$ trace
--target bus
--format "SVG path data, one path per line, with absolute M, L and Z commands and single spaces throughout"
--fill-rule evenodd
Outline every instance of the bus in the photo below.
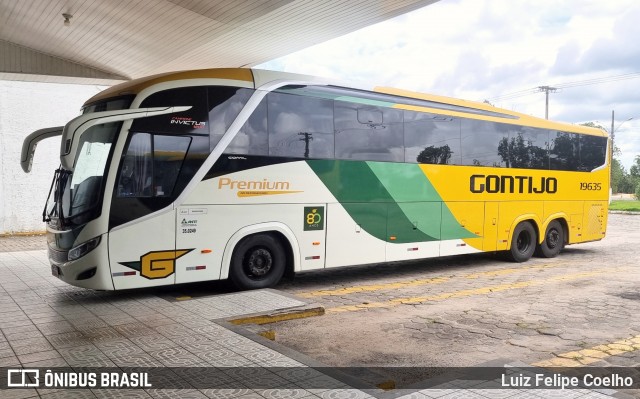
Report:
M 55 172 L 43 216 L 47 230 L 48 255 L 53 275 L 70 284 L 97 290 L 114 290 L 223 279 L 230 279 L 240 290 L 274 286 L 286 274 L 351 265 L 373 264 L 484 252 L 502 252 L 517 263 L 527 261 L 531 256 L 554 257 L 567 245 L 603 239 L 606 231 L 611 149 L 606 132 L 588 127 L 552 122 L 485 104 L 383 87 L 366 90 L 307 76 L 244 68 L 199 70 L 167 73 L 125 82 L 98 93 L 84 104 L 81 115 L 62 126 L 38 130 L 24 139 L 21 162 L 24 172 L 29 172 L 38 141 L 61 135 L 60 166 Z

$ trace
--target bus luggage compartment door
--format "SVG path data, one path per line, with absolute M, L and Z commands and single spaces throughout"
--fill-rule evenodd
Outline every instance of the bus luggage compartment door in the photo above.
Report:
M 351 203 L 343 205 L 339 203 L 328 204 L 327 211 L 327 230 L 326 267 L 331 267 L 384 262 L 385 258 L 387 214 L 387 203 Z

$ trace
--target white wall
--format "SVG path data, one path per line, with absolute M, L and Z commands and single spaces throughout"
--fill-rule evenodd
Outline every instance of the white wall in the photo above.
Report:
M 20 156 L 23 139 L 32 132 L 38 129 L 63 125 L 78 115 L 82 104 L 93 95 L 106 88 L 103 86 L 59 84 L 10 81 L 0 81 L 0 234 L 10 234 L 18 232 L 43 232 L 45 227 L 41 217 L 54 171 L 59 166 L 59 156 L 60 138 L 56 137 L 45 140 L 38 144 L 31 173 L 25 175 L 20 166 Z

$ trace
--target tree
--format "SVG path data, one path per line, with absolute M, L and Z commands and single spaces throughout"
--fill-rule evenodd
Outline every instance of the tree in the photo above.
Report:
M 437 146 L 439 147 L 431 146 L 427 147 L 423 150 L 420 153 L 417 157 L 417 162 L 427 164 L 448 164 L 450 159 L 452 155 L 452 152 L 448 144 L 443 145 L 445 146 Z
M 498 148 L 498 153 L 507 167 L 520 168 L 537 168 L 546 165 L 547 153 L 546 148 L 537 147 L 530 140 L 526 140 L 521 133 L 509 139 L 504 136 L 499 143 Z
M 640 155 L 637 155 L 634 160 L 634 164 L 630 167 L 629 174 L 635 178 L 640 178 Z
M 636 188 L 640 181 L 640 156 L 636 156 L 635 163 L 630 169 L 628 173 L 620 162 L 619 157 L 621 154 L 620 148 L 614 145 L 611 167 L 611 188 L 614 193 L 632 193 L 636 192 Z M 604 127 L 593 122 L 588 122 L 581 125 L 602 129 L 602 130 L 607 131 Z
M 624 186 L 625 175 L 626 173 L 624 168 L 616 158 L 613 158 L 611 165 L 611 188 L 613 193 L 617 193 L 622 192 L 620 189 L 621 185 Z

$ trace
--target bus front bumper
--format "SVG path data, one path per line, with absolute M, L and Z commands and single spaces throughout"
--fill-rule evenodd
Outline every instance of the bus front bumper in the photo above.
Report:
M 79 287 L 97 290 L 114 290 L 113 283 L 108 262 L 108 253 L 107 236 L 105 233 L 101 238 L 97 246 L 79 258 L 71 261 L 67 260 L 69 251 L 62 251 L 50 245 L 48 251 L 51 267 L 52 275 L 69 284 Z

